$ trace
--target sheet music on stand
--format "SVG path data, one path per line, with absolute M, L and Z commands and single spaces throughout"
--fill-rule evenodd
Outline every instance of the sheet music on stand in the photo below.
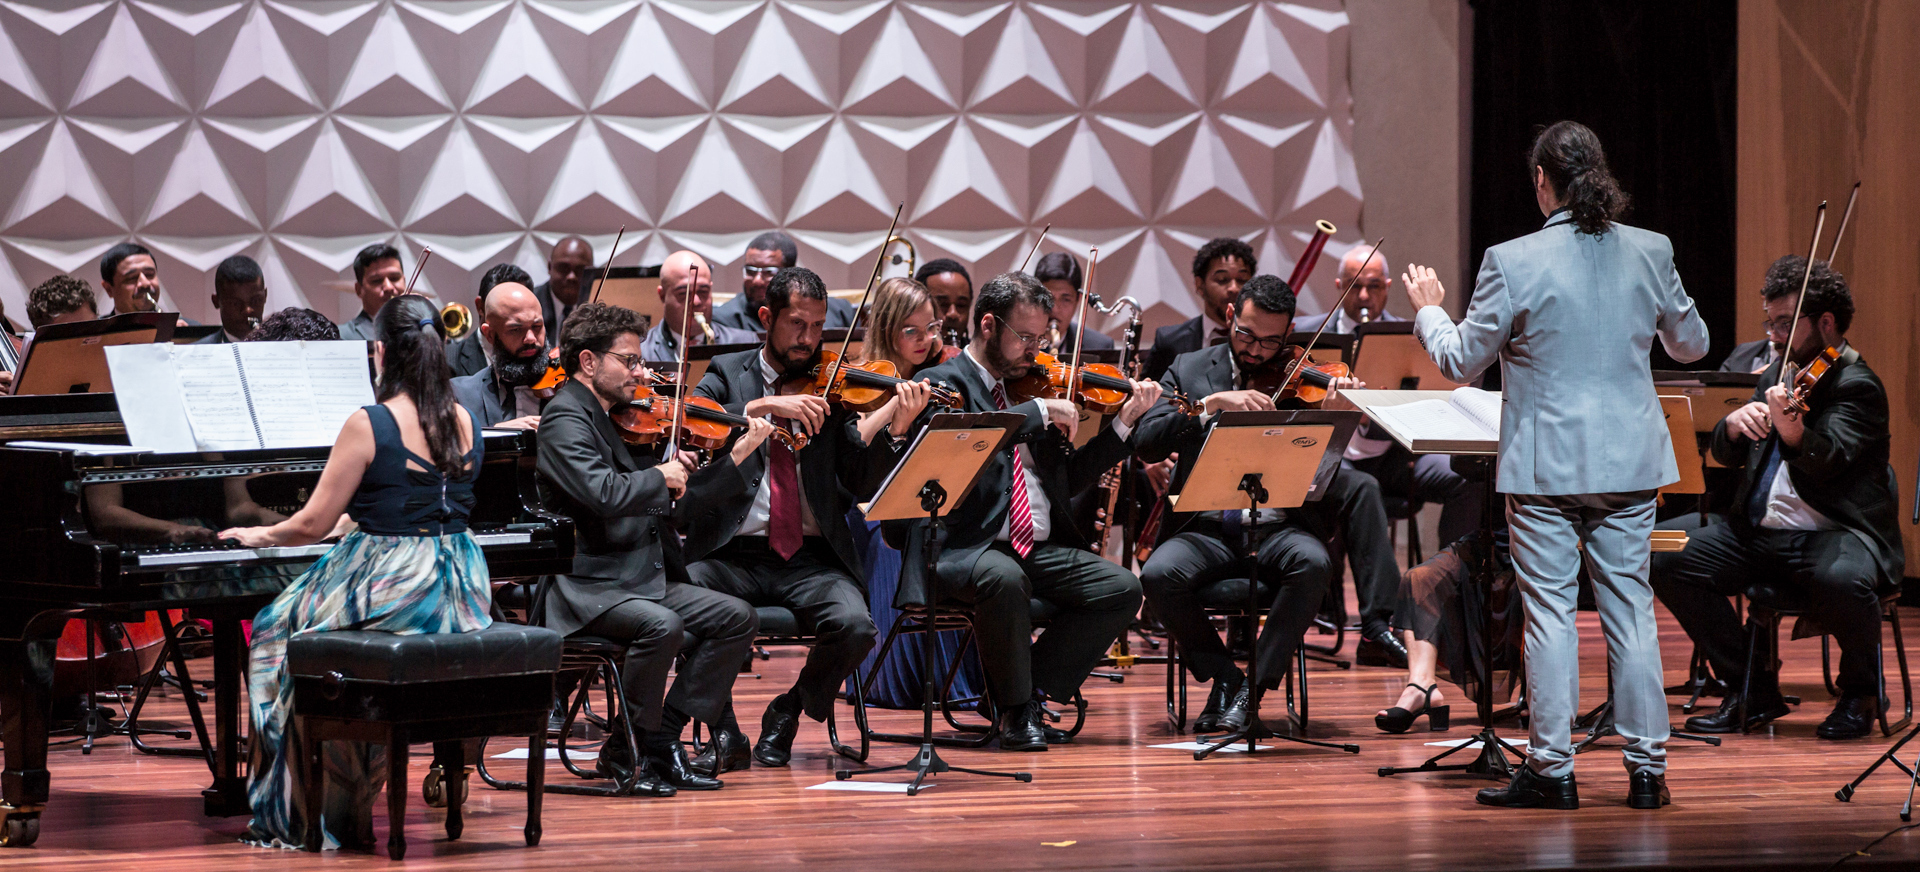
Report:
M 123 346 L 107 349 L 106 358 L 114 376 L 116 398 L 130 441 L 166 453 L 304 447 L 332 445 L 350 414 L 374 401 L 365 341 L 291 341 L 181 346 L 161 344 Z
M 115 390 L 104 350 L 111 347 L 170 342 L 178 317 L 175 313 L 142 312 L 121 314 L 98 320 L 51 324 L 36 332 L 16 371 L 12 393 L 20 396 L 77 393 L 106 393 Z
M 1402 390 L 1344 390 L 1338 395 L 1356 407 L 1401 445 L 1414 454 L 1430 453 L 1492 455 L 1497 453 L 1499 445 L 1499 414 L 1501 394 L 1472 388 L 1460 388 L 1450 391 Z
M 859 505 L 862 512 L 869 521 L 901 520 L 927 517 L 921 506 L 920 492 L 928 482 L 964 481 L 964 487 L 948 489 L 942 511 L 947 513 L 966 499 L 985 464 L 999 451 L 1026 420 L 1019 413 L 937 413 L 917 435 L 901 462 L 889 473 L 872 500 Z

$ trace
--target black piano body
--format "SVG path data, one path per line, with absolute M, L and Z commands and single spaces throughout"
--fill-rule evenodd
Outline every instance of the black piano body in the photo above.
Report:
M 32 844 L 50 787 L 46 758 L 51 723 L 53 646 L 67 620 L 78 616 L 130 620 L 150 611 L 181 609 L 213 624 L 215 738 L 205 805 L 208 815 L 247 814 L 246 779 L 241 773 L 239 701 L 247 655 L 240 627 L 331 546 L 250 549 L 200 541 L 175 542 L 182 527 L 193 535 L 292 513 L 305 501 L 325 465 L 328 447 L 174 454 L 129 451 L 114 431 L 118 414 L 101 408 L 98 394 L 0 400 L 0 480 L 6 482 L 0 494 L 0 739 L 5 745 L 5 767 L 0 772 L 0 842 L 10 846 Z M 534 480 L 534 432 L 488 430 L 470 526 L 495 579 L 567 572 L 575 546 L 572 521 L 542 510 Z M 97 449 L 21 447 L 22 440 L 96 441 Z

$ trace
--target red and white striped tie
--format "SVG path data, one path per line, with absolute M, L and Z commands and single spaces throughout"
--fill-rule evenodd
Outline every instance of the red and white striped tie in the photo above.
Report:
M 1032 549 L 1034 538 L 1033 524 L 1021 447 L 1016 445 L 1013 452 L 1014 480 L 1010 501 L 1009 534 L 1010 543 L 1018 555 L 1024 559 Z M 1003 387 L 997 380 L 992 388 L 996 409 L 1004 411 L 1007 407 Z

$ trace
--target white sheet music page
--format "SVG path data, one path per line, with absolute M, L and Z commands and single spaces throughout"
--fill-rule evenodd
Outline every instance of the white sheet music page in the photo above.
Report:
M 1460 387 L 1451 392 L 1450 403 L 1485 428 L 1490 437 L 1497 439 L 1500 433 L 1501 421 L 1502 398 L 1500 394 L 1472 387 Z
M 314 427 L 325 435 L 319 444 L 333 444 L 346 420 L 356 411 L 376 402 L 369 369 L 367 343 L 363 341 L 300 341 L 299 345 L 304 349 L 308 367 L 307 372 L 312 391 Z
M 192 428 L 197 451 L 215 451 L 265 448 L 255 427 L 232 344 L 163 346 L 171 351 L 182 404 Z
M 1450 403 L 1437 400 L 1422 400 L 1398 405 L 1371 407 L 1369 413 L 1411 441 L 1428 442 L 1465 442 L 1497 439 L 1497 433 L 1489 434 L 1483 424 L 1473 419 Z
M 373 402 L 364 342 L 263 342 L 238 344 L 243 373 L 265 445 L 268 449 L 332 445 L 348 415 L 362 406 Z
M 182 453 L 196 451 L 194 431 L 185 411 L 181 387 L 173 364 L 172 345 L 151 343 L 111 346 L 104 349 L 115 389 L 116 402 L 130 442 L 159 452 Z

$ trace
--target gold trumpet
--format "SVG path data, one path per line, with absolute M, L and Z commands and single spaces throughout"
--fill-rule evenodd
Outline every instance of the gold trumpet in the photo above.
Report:
M 917 255 L 915 247 L 911 240 L 902 235 L 894 235 L 888 237 L 883 244 L 883 251 L 890 247 L 896 242 L 900 243 L 905 246 L 906 252 L 904 256 L 896 253 L 887 257 L 886 262 L 897 265 L 904 262 L 909 277 L 915 272 Z
M 450 302 L 443 306 L 440 311 L 443 326 L 449 339 L 459 339 L 470 333 L 474 326 L 474 318 L 471 310 L 463 304 L 456 302 Z

